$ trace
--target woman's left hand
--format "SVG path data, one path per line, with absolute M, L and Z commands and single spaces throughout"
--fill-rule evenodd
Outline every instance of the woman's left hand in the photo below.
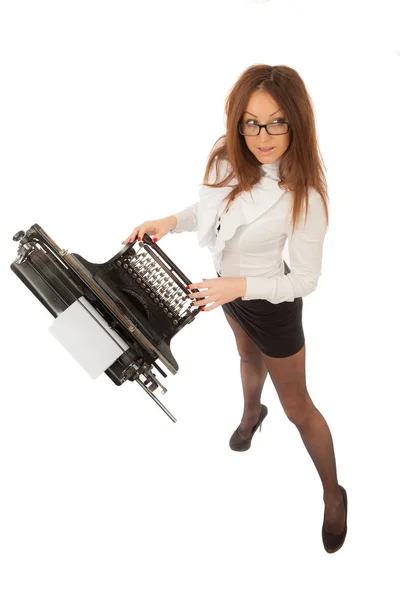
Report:
M 189 293 L 189 298 L 204 298 L 201 300 L 196 300 L 192 302 L 193 306 L 204 307 L 203 311 L 209 311 L 246 294 L 246 281 L 245 277 L 238 278 L 224 277 L 219 277 L 211 279 L 203 279 L 202 283 L 192 283 L 187 289 L 203 289 L 204 291 Z M 209 303 L 210 306 L 206 307 Z

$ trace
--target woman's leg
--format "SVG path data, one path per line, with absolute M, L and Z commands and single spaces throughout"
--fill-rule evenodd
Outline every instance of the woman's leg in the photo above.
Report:
M 260 417 L 261 405 L 261 394 L 268 371 L 267 367 L 263 359 L 263 353 L 237 322 L 224 311 L 223 312 L 234 333 L 237 346 L 240 357 L 240 369 L 244 399 L 244 410 L 239 430 L 240 436 L 245 439 L 250 437 L 252 429 Z
M 345 512 L 342 494 L 338 484 L 333 441 L 329 427 L 324 417 L 313 403 L 306 386 L 305 369 L 305 353 L 306 349 L 305 344 L 300 351 L 293 355 L 285 358 L 275 358 L 264 355 L 264 359 L 283 408 L 289 420 L 295 424 L 306 448 L 319 474 L 324 490 L 323 498 L 325 503 L 325 528 L 332 533 L 339 533 L 344 530 Z

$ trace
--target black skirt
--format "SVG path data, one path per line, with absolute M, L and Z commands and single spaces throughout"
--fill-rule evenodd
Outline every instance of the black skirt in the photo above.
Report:
M 293 302 L 287 301 L 275 304 L 265 299 L 243 300 L 239 297 L 232 301 L 223 304 L 222 309 L 240 325 L 247 334 L 256 344 L 265 355 L 272 357 L 281 358 L 290 356 L 296 353 L 303 347 L 305 340 L 302 323 L 302 317 L 303 301 L 302 297 L 295 298 Z M 284 260 L 285 274 L 291 271 Z

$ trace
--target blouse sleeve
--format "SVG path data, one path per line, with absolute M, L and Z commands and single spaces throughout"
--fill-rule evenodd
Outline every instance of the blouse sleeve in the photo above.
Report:
M 197 214 L 199 203 L 199 201 L 172 215 L 177 218 L 177 224 L 175 228 L 169 231 L 171 233 L 193 232 L 198 230 L 198 225 Z M 208 179 L 208 183 L 214 183 L 218 180 L 220 180 L 226 176 L 229 166 L 229 162 L 225 159 L 223 159 L 219 168 L 218 178 L 217 179 L 216 161 L 213 162 L 210 169 L 210 173 Z M 216 193 L 214 189 L 202 184 L 199 186 L 199 193 L 200 199 L 205 195 Z
M 177 224 L 175 228 L 169 231 L 171 233 L 192 232 L 197 231 L 198 224 L 197 223 L 197 210 L 199 202 L 197 202 L 185 208 L 177 213 L 173 214 L 177 219 Z
M 246 293 L 241 300 L 266 299 L 275 305 L 284 301 L 293 302 L 295 298 L 307 296 L 315 290 L 322 271 L 323 244 L 327 229 L 327 224 L 324 206 L 321 196 L 312 188 L 309 194 L 309 205 L 306 223 L 304 226 L 304 210 L 293 234 L 289 222 L 290 231 L 286 231 L 289 239 L 288 246 L 291 272 L 284 275 L 272 277 L 246 277 Z

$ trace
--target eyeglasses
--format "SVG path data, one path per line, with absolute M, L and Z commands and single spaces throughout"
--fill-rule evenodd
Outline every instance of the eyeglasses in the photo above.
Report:
M 281 119 L 271 122 L 267 124 L 261 125 L 253 123 L 239 123 L 238 128 L 240 133 L 245 136 L 256 136 L 260 134 L 261 128 L 265 128 L 267 132 L 271 135 L 280 135 L 287 134 L 290 127 L 290 123 Z

